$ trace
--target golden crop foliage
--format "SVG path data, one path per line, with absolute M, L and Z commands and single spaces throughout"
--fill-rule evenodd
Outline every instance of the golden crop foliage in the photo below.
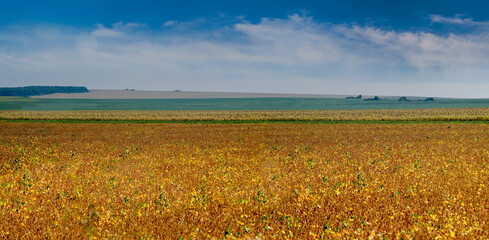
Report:
M 452 109 L 404 109 L 370 110 L 305 110 L 295 111 L 291 110 L 235 111 L 0 111 L 0 119 L 13 120 L 83 120 L 106 121 L 128 120 L 133 121 L 230 121 L 337 121 L 489 121 L 489 108 L 454 108 Z
M 293 239 L 370 238 L 383 239 L 489 238 L 489 135 L 489 125 L 456 123 L 420 124 L 310 124 L 288 123 L 236 124 L 139 124 L 0 122 L 0 239 L 72 238 L 92 238 L 231 239 Z

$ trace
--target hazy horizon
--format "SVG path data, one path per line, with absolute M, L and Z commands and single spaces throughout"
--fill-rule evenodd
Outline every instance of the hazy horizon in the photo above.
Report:
M 126 89 L 168 91 L 179 89 L 185 91 L 308 94 L 454 97 L 459 98 L 489 98 L 489 83 L 486 79 L 489 74 L 489 14 L 486 10 L 489 3 L 482 1 L 459 2 L 455 1 L 424 1 L 394 2 L 384 0 L 364 1 L 260 1 L 221 1 L 176 3 L 160 1 L 147 1 L 143 3 L 86 0 L 72 3 L 57 0 L 46 3 L 23 0 L 16 1 L 0 0 L 0 87 L 39 85 L 85 86 L 90 89 Z

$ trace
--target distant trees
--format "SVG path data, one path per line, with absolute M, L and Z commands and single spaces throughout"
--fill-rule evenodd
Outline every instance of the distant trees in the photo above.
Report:
M 90 92 L 86 87 L 64 86 L 28 86 L 26 87 L 16 87 L 4 88 L 0 88 L 0 96 L 20 96 L 24 97 L 40 95 L 44 95 L 58 93 L 77 93 Z
M 405 96 L 401 96 L 400 98 L 399 96 L 398 102 L 410 102 L 413 100 L 410 100 L 406 97 Z M 364 101 L 375 101 L 382 100 L 377 96 L 376 96 L 372 98 L 365 98 Z M 416 101 L 432 101 L 436 100 L 432 97 L 428 97 L 424 99 L 419 99 Z M 358 95 L 357 97 L 351 96 L 346 97 L 345 99 L 362 99 L 362 95 Z
M 351 97 L 346 97 L 346 99 L 362 99 L 362 95 L 358 95 L 357 97 L 349 96 Z
M 381 99 L 377 96 L 376 96 L 372 98 L 367 98 L 363 100 L 365 101 L 376 101 Z M 361 95 L 359 95 L 355 97 L 351 96 L 344 98 L 347 99 L 361 99 L 364 97 Z
M 365 101 L 376 101 L 381 99 L 377 96 L 373 97 L 375 98 L 369 98 L 363 100 Z

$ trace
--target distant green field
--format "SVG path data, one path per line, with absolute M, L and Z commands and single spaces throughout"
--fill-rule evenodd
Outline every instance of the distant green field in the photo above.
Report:
M 46 111 L 67 110 L 342 110 L 365 109 L 413 109 L 436 108 L 458 108 L 489 107 L 489 99 L 437 99 L 431 102 L 427 101 L 420 101 L 400 102 L 393 100 L 365 101 L 361 99 L 306 98 L 219 98 L 197 99 L 37 99 L 13 97 L 0 97 L 0 110 L 42 110 Z

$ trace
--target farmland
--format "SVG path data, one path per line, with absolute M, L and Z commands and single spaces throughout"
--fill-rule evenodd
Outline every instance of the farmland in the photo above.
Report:
M 237 123 L 242 122 L 340 122 L 393 122 L 391 121 L 404 122 L 441 121 L 475 121 L 484 122 L 489 120 L 489 108 L 456 108 L 452 109 L 394 109 L 372 110 L 319 110 L 299 111 L 275 110 L 253 111 L 0 111 L 0 120 L 15 121 L 36 121 L 75 122 L 85 122 L 89 121 L 96 122 L 151 122 L 156 123 L 173 122 L 177 121 L 184 122 L 233 122 Z
M 168 99 L 57 99 L 0 97 L 0 110 L 23 110 L 46 111 L 114 110 L 162 111 L 203 110 L 245 110 L 249 111 L 260 110 L 353 110 L 376 109 L 423 109 L 446 108 L 485 108 L 489 107 L 489 99 L 435 99 L 435 101 L 422 101 L 414 100 L 407 102 L 400 102 L 396 99 L 383 99 L 376 101 L 365 101 L 361 99 L 327 98 L 298 98 L 288 97 L 284 98 L 280 97 L 268 98 L 208 98 Z
M 65 123 L 0 121 L 0 238 L 164 238 L 177 239 L 242 238 L 246 239 L 295 238 L 361 238 L 386 239 L 489 238 L 489 150 L 489 125 L 484 123 L 348 124 L 274 123 L 233 124 L 193 123 L 138 124 L 134 123 Z

